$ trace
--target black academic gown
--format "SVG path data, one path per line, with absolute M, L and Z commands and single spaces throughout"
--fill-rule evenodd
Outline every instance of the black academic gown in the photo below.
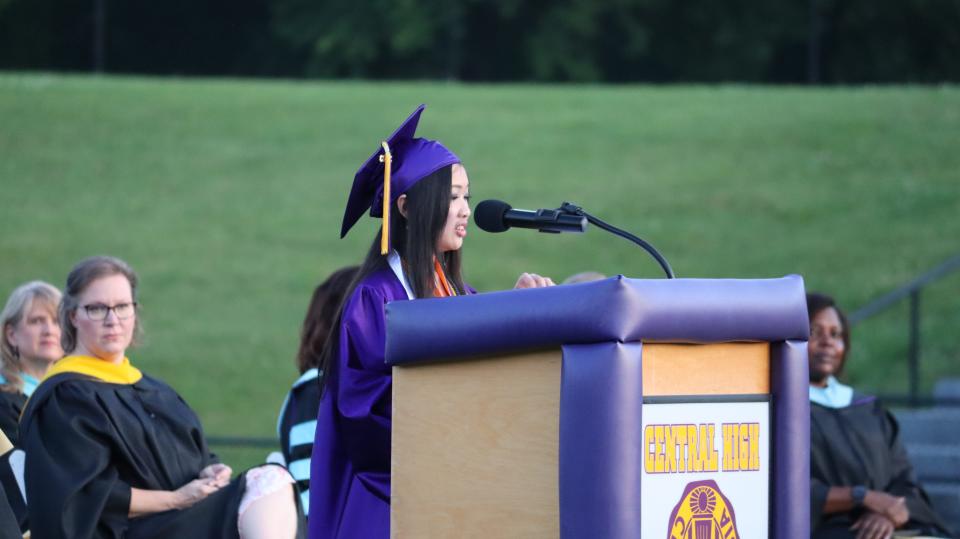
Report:
M 0 503 L 0 529 L 5 528 L 8 515 L 8 510 L 17 531 L 21 528 L 26 529 L 27 513 L 23 500 L 12 469 L 9 464 L 10 451 L 0 456 L 0 490 L 4 496 Z M 23 393 L 11 393 L 0 390 L 0 428 L 14 446 L 18 446 L 18 422 L 27 398 Z M 0 531 L 0 538 L 9 536 L 4 532 Z M 17 537 L 22 536 L 18 532 Z
M 4 489 L 0 488 L 0 539 L 22 539 L 22 535 L 17 518 L 8 501 Z
M 27 398 L 23 393 L 11 393 L 4 391 L 0 391 L 0 428 L 15 447 L 18 442 L 18 422 Z
M 814 538 L 838 537 L 856 537 L 848 529 L 859 517 L 860 511 L 827 515 L 822 513 L 830 486 L 864 485 L 869 489 L 904 497 L 910 514 L 910 520 L 903 529 L 918 529 L 927 534 L 952 537 L 946 526 L 933 510 L 928 497 L 916 480 L 905 450 L 900 441 L 898 424 L 894 418 L 875 398 L 855 393 L 851 405 L 837 409 L 827 407 L 811 402 L 811 529 Z
M 106 383 L 78 373 L 62 373 L 45 380 L 29 400 L 20 424 L 21 444 L 26 453 L 25 477 L 31 532 L 36 539 L 129 538 L 237 538 L 237 512 L 246 482 L 240 477 L 192 507 L 129 519 L 130 489 L 174 490 L 195 479 L 203 468 L 217 461 L 209 452 L 198 417 L 175 391 L 164 383 L 146 374 L 134 384 Z

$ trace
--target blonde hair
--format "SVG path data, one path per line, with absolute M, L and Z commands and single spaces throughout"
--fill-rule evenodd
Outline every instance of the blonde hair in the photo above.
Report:
M 11 294 L 5 306 L 0 314 L 0 328 L 2 332 L 0 339 L 0 372 L 6 381 L 0 385 L 0 391 L 15 393 L 20 393 L 23 389 L 23 380 L 21 375 L 23 368 L 19 351 L 12 346 L 7 337 L 8 328 L 15 326 L 20 323 L 32 308 L 35 302 L 40 301 L 48 307 L 55 321 L 61 297 L 61 292 L 51 284 L 41 281 L 31 281 L 16 288 Z

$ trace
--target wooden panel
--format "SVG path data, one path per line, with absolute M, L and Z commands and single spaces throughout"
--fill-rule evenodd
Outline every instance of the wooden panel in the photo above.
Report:
M 695 395 L 749 394 L 766 394 L 770 393 L 769 368 L 769 343 L 676 344 L 644 343 L 642 351 L 643 389 L 644 396 Z
M 393 368 L 393 396 L 391 536 L 397 538 L 445 537 L 493 537 L 554 538 L 559 536 L 558 445 L 561 352 L 557 350 L 500 358 Z

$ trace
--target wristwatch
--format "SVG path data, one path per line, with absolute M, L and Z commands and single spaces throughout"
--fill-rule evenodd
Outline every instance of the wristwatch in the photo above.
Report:
M 861 507 L 863 503 L 868 490 L 865 486 L 861 485 L 851 487 L 851 497 L 853 501 L 855 507 Z

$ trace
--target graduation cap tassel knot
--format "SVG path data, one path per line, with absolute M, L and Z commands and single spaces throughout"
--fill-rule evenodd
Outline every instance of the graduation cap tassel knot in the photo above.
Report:
M 389 236 L 390 224 L 390 218 L 391 196 L 390 192 L 391 182 L 391 172 L 392 156 L 391 151 L 387 142 L 383 141 L 381 144 L 385 154 L 380 156 L 380 162 L 384 163 L 384 178 L 383 197 L 382 220 L 381 249 L 381 255 L 388 255 L 390 248 L 390 240 Z

